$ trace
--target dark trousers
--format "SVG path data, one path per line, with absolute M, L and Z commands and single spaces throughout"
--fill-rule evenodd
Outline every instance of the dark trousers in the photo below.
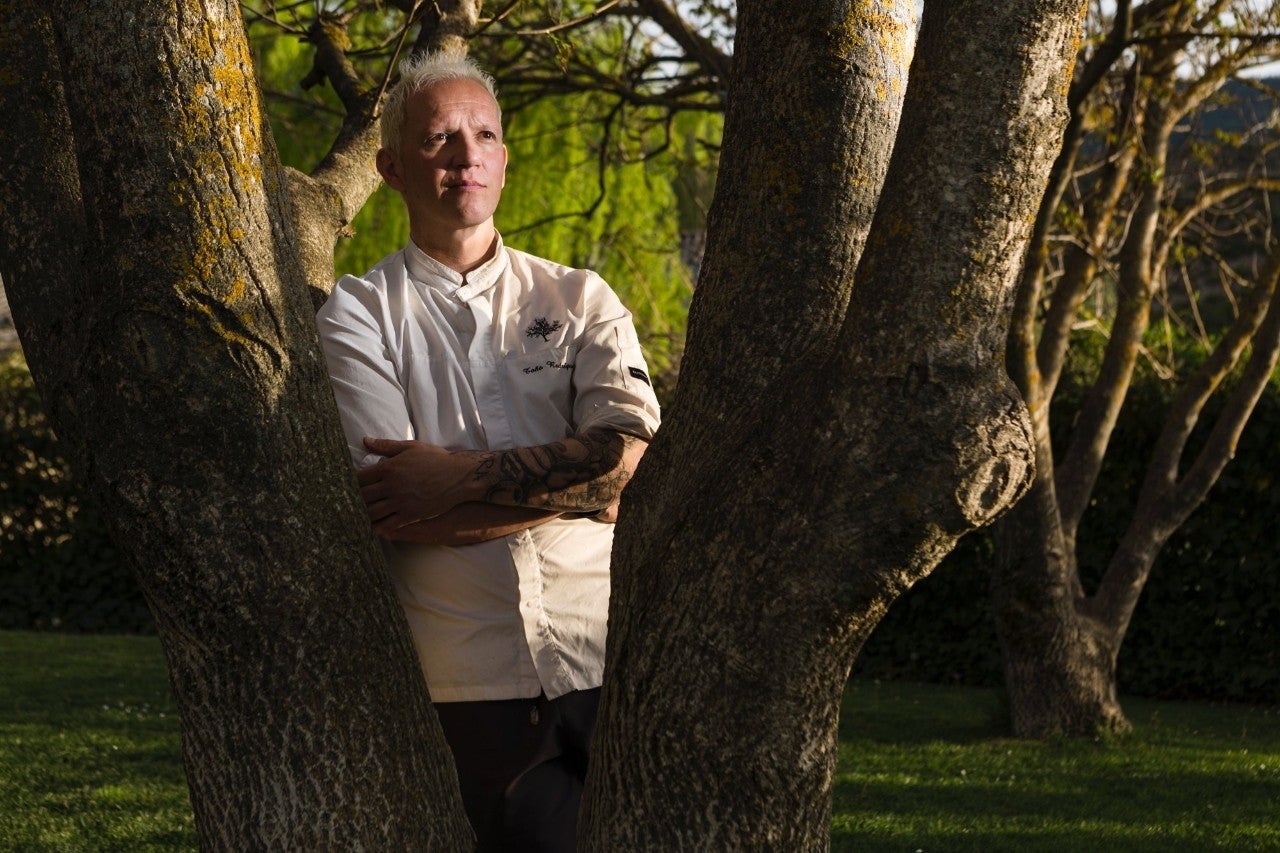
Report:
M 543 696 L 531 699 L 438 703 L 434 704 L 457 767 L 465 809 L 478 838 L 478 851 L 508 851 L 512 852 L 574 851 L 578 810 L 586 773 L 588 751 L 596 720 L 599 693 L 598 689 L 573 692 L 549 701 Z

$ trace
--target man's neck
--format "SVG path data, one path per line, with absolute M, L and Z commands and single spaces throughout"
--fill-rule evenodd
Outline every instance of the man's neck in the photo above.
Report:
M 497 233 L 490 222 L 483 226 L 463 232 L 452 232 L 441 239 L 441 235 L 413 235 L 413 240 L 416 246 L 436 261 L 464 275 L 480 266 L 492 257 L 497 243 Z

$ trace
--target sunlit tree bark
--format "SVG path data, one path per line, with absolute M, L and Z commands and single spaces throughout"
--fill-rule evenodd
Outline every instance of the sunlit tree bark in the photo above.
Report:
M 1006 314 L 1059 129 L 1081 5 L 1073 2 L 927 4 L 899 128 L 893 130 L 895 76 L 866 65 L 865 55 L 904 56 L 908 3 L 742 3 L 722 165 L 676 404 L 627 494 L 615 550 L 608 665 L 585 840 L 589 849 L 812 849 L 824 846 L 829 826 L 839 698 L 856 652 L 891 601 L 932 569 L 962 533 L 988 521 L 1016 498 L 1030 479 L 1030 425 L 1003 368 Z M 881 130 L 867 138 L 874 147 L 897 143 L 865 246 L 860 250 L 856 200 L 867 174 L 842 127 L 859 110 Z
M 295 235 L 286 212 L 283 180 L 253 82 L 238 7 L 232 3 L 63 5 L 15 1 L 0 12 L 0 101 L 8 118 L 0 129 L 0 266 L 29 363 L 60 438 L 82 470 L 117 541 L 134 563 L 164 646 L 182 730 L 183 757 L 202 845 L 208 849 L 461 849 L 470 842 L 452 764 L 430 704 L 404 621 L 354 488 L 314 329 Z

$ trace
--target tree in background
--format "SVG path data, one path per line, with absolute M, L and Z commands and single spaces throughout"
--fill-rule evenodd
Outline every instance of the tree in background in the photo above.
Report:
M 1097 37 L 1082 51 L 1069 97 L 1071 118 L 1040 210 L 1017 296 L 1009 343 L 1008 366 L 1031 410 L 1035 433 L 1037 479 L 1029 495 L 997 525 L 993 594 L 1014 732 L 1027 737 L 1128 727 L 1116 695 L 1116 662 L 1126 630 L 1160 547 L 1206 496 L 1234 452 L 1235 444 L 1275 367 L 1280 344 L 1280 300 L 1275 299 L 1280 257 L 1267 195 L 1280 189 L 1272 149 L 1262 132 L 1275 134 L 1275 112 L 1241 134 L 1199 129 L 1223 104 L 1223 87 L 1245 70 L 1277 57 L 1280 3 L 1150 0 L 1144 3 L 1120 2 L 1110 16 L 1094 5 L 1091 29 Z M 1146 469 L 1126 530 L 1109 546 L 1089 542 L 1088 515 L 1110 440 L 1140 358 L 1182 382 Z M 1107 339 L 1104 352 L 1066 441 L 1055 446 L 1049 412 L 1081 321 Z M 1152 326 L 1154 316 L 1163 339 L 1197 336 L 1205 355 L 1197 364 L 1176 364 L 1163 356 Z M 1104 552 L 1105 570 L 1091 590 L 1081 578 L 1080 553 Z M 1199 307 L 1213 301 L 1216 284 L 1229 311 L 1221 324 L 1208 329 Z M 1227 397 L 1220 415 L 1197 431 L 1201 415 L 1215 393 Z
M 928 4 L 910 85 L 906 84 L 915 2 L 812 3 L 742 2 L 721 167 L 677 405 L 628 492 L 619 526 L 606 687 L 582 840 L 591 849 L 822 847 L 828 837 L 838 701 L 856 651 L 894 597 L 930 571 L 961 535 L 1007 509 L 1031 479 L 1031 427 L 1003 368 L 1006 313 L 1058 133 L 1081 6 L 1076 0 Z M 48 5 L 18 0 L 0 19 L 0 150 L 0 265 L 33 370 L 56 426 L 137 567 L 167 653 L 201 842 L 212 848 L 461 849 L 468 838 L 446 750 L 355 493 L 315 340 L 307 284 L 328 280 L 324 260 L 364 184 L 338 176 L 367 149 L 370 89 L 347 85 L 340 39 L 320 26 L 316 54 L 349 111 L 338 142 L 309 176 L 281 170 L 257 92 L 238 10 L 228 3 Z M 446 45 L 479 24 L 444 2 L 433 40 Z

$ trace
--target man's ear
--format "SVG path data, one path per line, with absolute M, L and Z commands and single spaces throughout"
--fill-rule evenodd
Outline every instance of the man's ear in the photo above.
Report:
M 509 154 L 507 146 L 504 143 L 503 148 L 503 158 L 501 182 L 500 186 L 505 188 L 506 175 L 506 171 L 509 160 Z
M 386 183 L 394 189 L 403 192 L 404 183 L 399 171 L 398 159 L 394 151 L 389 148 L 380 148 L 376 156 L 376 167 Z

